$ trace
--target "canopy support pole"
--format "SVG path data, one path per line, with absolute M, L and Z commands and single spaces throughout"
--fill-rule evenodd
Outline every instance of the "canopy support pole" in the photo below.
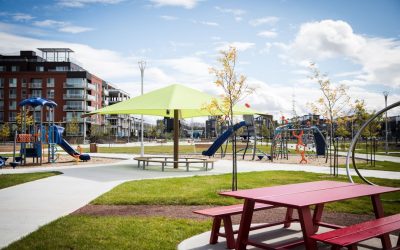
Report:
M 178 168 L 178 161 L 179 143 L 179 110 L 176 110 L 175 108 L 174 113 L 174 168 Z

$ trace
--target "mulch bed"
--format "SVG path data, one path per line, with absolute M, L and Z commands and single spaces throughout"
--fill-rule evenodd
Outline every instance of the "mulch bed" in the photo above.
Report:
M 195 214 L 191 211 L 212 207 L 213 206 L 186 206 L 164 205 L 87 205 L 77 210 L 72 214 L 81 215 L 104 216 L 160 216 L 172 218 L 181 218 L 203 220 L 209 220 L 211 218 Z M 374 215 L 363 215 L 344 213 L 334 213 L 325 211 L 323 217 L 324 222 L 336 224 L 345 226 L 362 222 L 368 220 L 373 219 Z M 276 208 L 254 212 L 253 219 L 253 223 L 260 223 L 265 222 L 270 223 L 278 221 L 284 218 L 286 210 L 282 208 Z M 240 215 L 236 215 L 232 217 L 232 222 L 235 224 L 239 224 L 240 220 Z M 298 213 L 294 212 L 296 217 Z

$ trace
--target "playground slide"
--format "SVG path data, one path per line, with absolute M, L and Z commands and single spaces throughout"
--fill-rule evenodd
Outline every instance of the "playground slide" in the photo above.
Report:
M 245 121 L 241 121 L 241 122 L 234 125 L 233 128 L 228 128 L 224 133 L 219 136 L 209 148 L 208 150 L 202 152 L 202 155 L 206 156 L 210 156 L 214 155 L 216 151 L 220 148 L 227 139 L 232 135 L 233 131 L 235 131 L 242 127 L 247 125 Z
M 72 148 L 72 147 L 66 140 L 62 138 L 62 134 L 64 131 L 64 127 L 58 126 L 53 126 L 55 127 L 54 132 L 55 142 L 65 151 L 70 155 L 74 157 L 79 157 L 79 159 L 85 161 L 90 160 L 90 155 L 86 154 L 81 154 Z

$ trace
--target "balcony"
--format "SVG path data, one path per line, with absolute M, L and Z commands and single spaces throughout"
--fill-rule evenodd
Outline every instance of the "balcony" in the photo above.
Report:
M 0 82 L 0 88 L 4 88 L 4 83 L 2 82 Z
M 95 84 L 88 83 L 87 88 L 88 86 L 88 89 L 92 90 L 96 90 L 97 89 Z
M 68 94 L 64 94 L 63 97 L 64 100 L 69 100 L 76 99 L 83 100 L 85 96 L 85 94 L 83 93 L 78 94 L 74 94 L 66 93 Z
M 92 112 L 92 111 L 96 110 L 96 108 L 91 106 L 87 106 L 86 109 L 86 111 Z
M 29 82 L 29 87 L 32 89 L 41 89 L 42 87 L 42 83 L 40 82 L 31 82 L 30 84 Z
M 16 117 L 9 117 L 9 122 L 16 122 Z
M 66 116 L 68 117 L 63 117 L 63 121 L 65 122 L 69 122 L 73 120 L 75 118 L 77 122 L 82 123 L 84 120 L 85 119 L 78 116 L 72 117 L 70 117 Z
M 96 101 L 96 97 L 92 95 L 87 94 L 89 95 L 87 95 L 87 100 L 92 101 Z
M 4 109 L 4 105 L 0 105 L 0 111 L 3 111 Z
M 102 105 L 104 106 L 108 106 L 109 105 L 109 101 L 107 100 L 103 100 Z
M 84 105 L 64 105 L 63 107 L 63 111 L 85 111 Z
M 47 99 L 54 99 L 54 94 L 47 94 Z
M 43 96 L 40 94 L 29 94 L 29 96 L 28 94 L 29 98 L 36 97 L 40 98 Z
M 17 109 L 17 105 L 9 105 L 9 110 L 16 110 Z
M 109 96 L 109 90 L 107 89 L 103 89 L 103 95 L 105 96 Z
M 9 98 L 12 99 L 16 99 L 17 95 L 15 94 L 9 94 Z
M 12 87 L 16 88 L 17 87 L 17 83 L 15 82 L 9 82 L 9 87 L 11 88 Z
M 86 83 L 82 82 L 83 83 L 70 83 L 64 82 L 63 86 L 65 87 L 63 88 L 76 88 L 81 89 L 86 88 Z

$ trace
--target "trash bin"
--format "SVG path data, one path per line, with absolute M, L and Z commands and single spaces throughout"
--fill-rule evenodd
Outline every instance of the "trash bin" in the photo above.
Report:
M 97 153 L 98 152 L 97 148 L 97 144 L 95 143 L 90 143 L 90 153 Z

